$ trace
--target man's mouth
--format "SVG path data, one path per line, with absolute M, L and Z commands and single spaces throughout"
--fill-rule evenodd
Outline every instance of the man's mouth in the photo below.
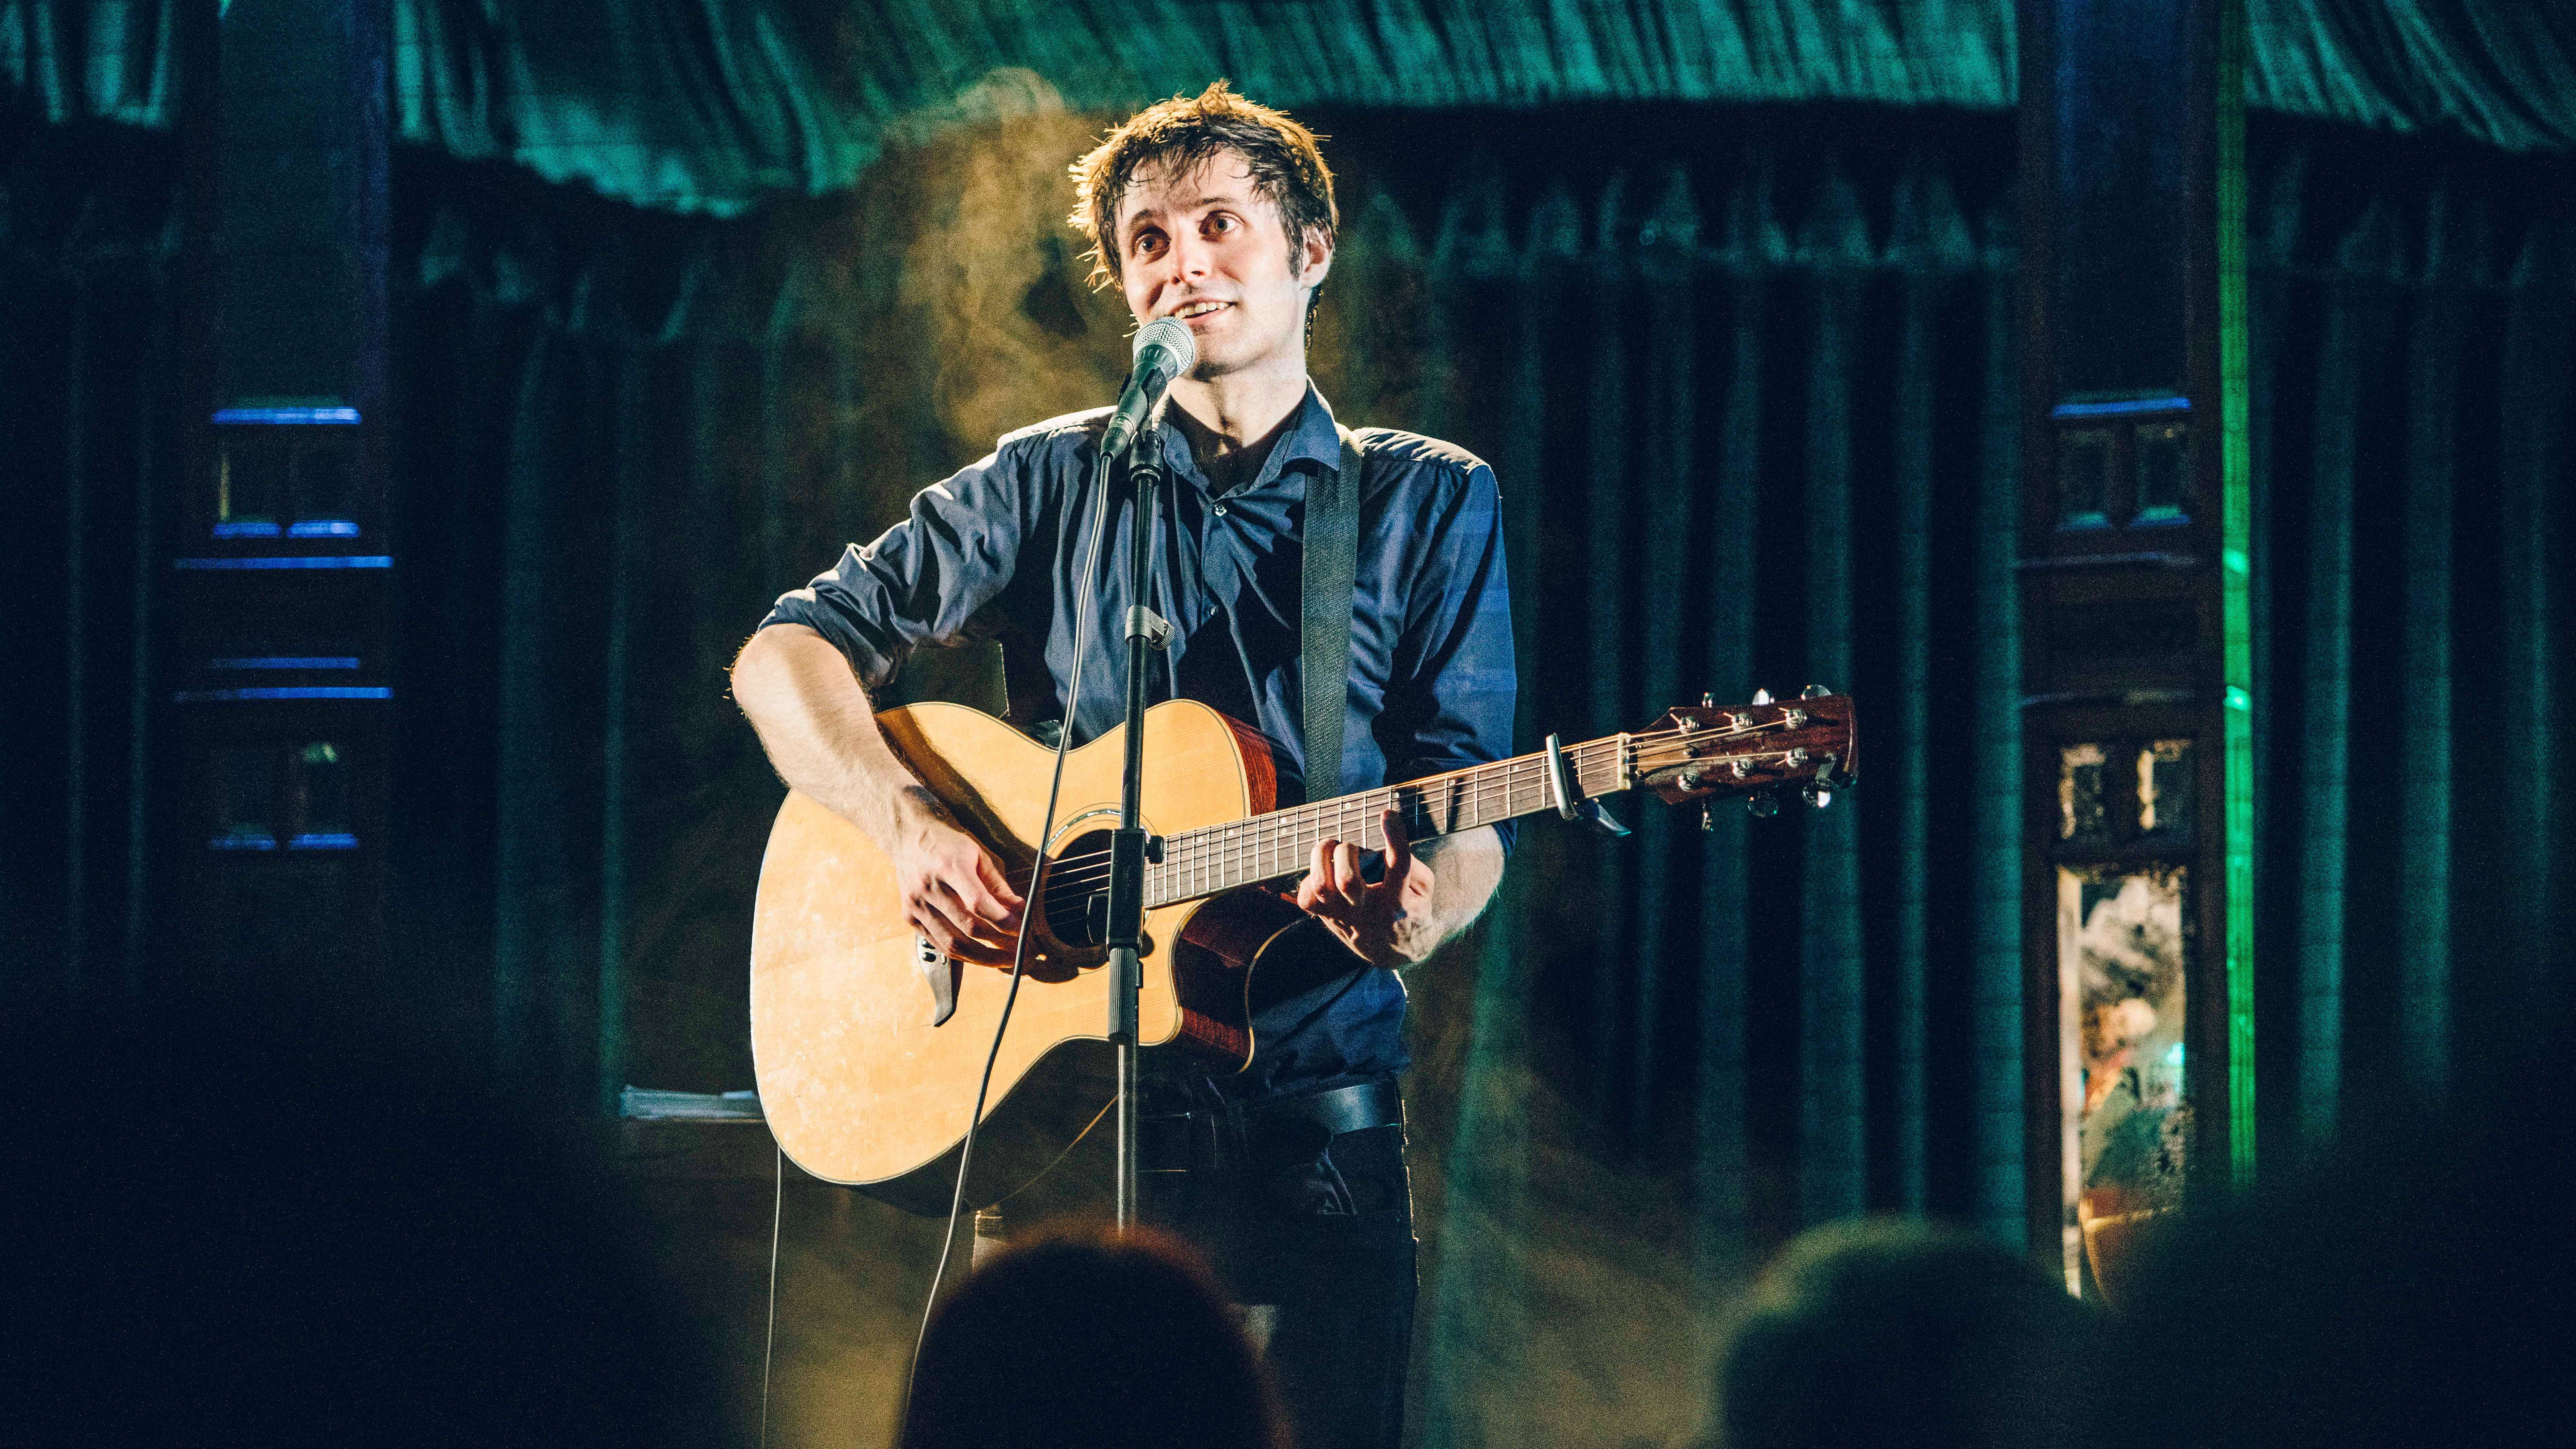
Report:
M 1200 316 L 1208 315 L 1231 306 L 1230 302 L 1205 300 L 1190 303 L 1178 309 L 1171 315 L 1184 320 Z

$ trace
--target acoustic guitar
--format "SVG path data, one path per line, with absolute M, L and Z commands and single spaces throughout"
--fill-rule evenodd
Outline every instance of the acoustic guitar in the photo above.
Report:
M 1264 951 L 1303 915 L 1287 897 L 1321 839 L 1381 848 L 1381 812 L 1396 809 L 1415 842 L 1545 810 L 1606 825 L 1598 797 L 1642 787 L 1673 803 L 1747 794 L 1760 814 L 1792 786 L 1818 804 L 1854 772 L 1855 720 L 1849 698 L 1812 692 L 1801 700 L 1672 709 L 1648 729 L 1454 771 L 1326 801 L 1277 809 L 1272 755 L 1259 732 L 1192 701 L 1163 702 L 1145 715 L 1143 819 L 1157 839 L 1146 874 L 1141 1044 L 1194 1055 L 1212 1070 L 1240 1069 L 1251 1057 L 1258 1012 L 1357 963 L 1298 964 L 1328 953 Z M 891 860 L 864 832 L 792 791 L 777 816 L 762 865 L 752 939 L 750 1003 L 758 1093 L 778 1144 L 805 1171 L 921 1213 L 945 1214 L 975 1092 L 1009 985 L 1008 972 L 948 959 L 915 933 L 897 893 Z M 999 1053 L 966 1193 L 970 1207 L 994 1203 L 1051 1165 L 1101 1117 L 1114 1098 L 1103 946 L 1108 838 L 1117 821 L 1123 729 L 1068 753 L 1054 836 L 1039 842 L 1053 753 L 1002 721 L 961 705 L 919 703 L 877 716 L 897 754 L 1001 859 L 1027 904 L 1027 977 Z

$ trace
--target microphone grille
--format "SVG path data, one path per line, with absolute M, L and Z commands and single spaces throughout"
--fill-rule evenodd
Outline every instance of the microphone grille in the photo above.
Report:
M 1145 325 L 1135 336 L 1131 357 L 1141 361 L 1148 349 L 1159 347 L 1170 353 L 1175 360 L 1175 373 L 1186 373 L 1195 363 L 1195 338 L 1185 323 L 1174 317 L 1165 317 Z

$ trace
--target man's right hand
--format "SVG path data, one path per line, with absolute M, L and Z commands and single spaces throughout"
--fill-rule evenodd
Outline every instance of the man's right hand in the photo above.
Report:
M 911 926 L 936 947 L 960 959 L 1008 969 L 1024 902 L 1011 886 L 1000 862 L 966 831 L 893 752 L 875 720 L 873 708 L 839 649 L 805 625 L 789 624 L 762 628 L 743 649 L 732 672 L 734 692 L 784 781 L 856 826 L 888 853 Z
M 892 858 L 897 886 L 913 928 L 937 948 L 959 959 L 1008 970 L 1012 964 L 1015 939 L 1023 920 L 1024 899 L 1012 889 L 1000 861 L 975 838 L 957 826 L 929 791 L 916 786 L 900 796 Z

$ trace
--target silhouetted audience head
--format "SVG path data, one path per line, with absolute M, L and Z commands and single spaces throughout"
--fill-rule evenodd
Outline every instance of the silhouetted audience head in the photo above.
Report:
M 2093 1314 L 2025 1258 L 1978 1236 L 1915 1223 L 1876 1219 L 1827 1225 L 1798 1237 L 1758 1283 L 1754 1306 L 1725 1353 L 1720 1374 L 1721 1443 L 1727 1449 L 1830 1449 L 2060 1446 L 2078 1443 L 2088 1401 L 2083 1376 L 2099 1330 Z
M 2534 1069 L 2516 1077 L 2508 1098 L 2443 1114 L 2382 1112 L 2313 1163 L 2291 1167 L 2281 1147 L 2256 1191 L 2194 1215 L 2153 1247 L 2138 1288 L 2119 1316 L 2121 1374 L 2104 1385 L 2117 1443 L 2166 1449 L 2467 1444 L 2509 1445 L 2563 1442 L 2576 1415 L 2576 1336 L 2565 1320 L 2576 1277 L 2564 1163 L 2576 1122 L 2553 1075 Z
M 978 1271 L 935 1312 L 918 1362 L 901 1445 L 908 1449 L 1284 1449 L 1286 1438 L 1271 1386 L 1232 1308 L 1197 1255 L 1170 1239 L 1145 1231 L 1122 1238 L 1096 1231 L 1058 1231 L 1012 1246 Z
M 49 1007 L 18 991 L 0 1012 L 0 1081 L 13 1117 L 0 1201 L 8 1226 L 6 1310 L 0 1320 L 0 1443 L 17 1445 L 388 1446 L 642 1446 L 722 1443 L 718 1367 L 698 1355 L 687 1315 L 667 1309 L 625 1244 L 624 1215 L 570 1141 L 532 1138 L 478 1085 L 479 1067 L 416 1041 L 390 1014 L 305 984 L 292 991 Z

